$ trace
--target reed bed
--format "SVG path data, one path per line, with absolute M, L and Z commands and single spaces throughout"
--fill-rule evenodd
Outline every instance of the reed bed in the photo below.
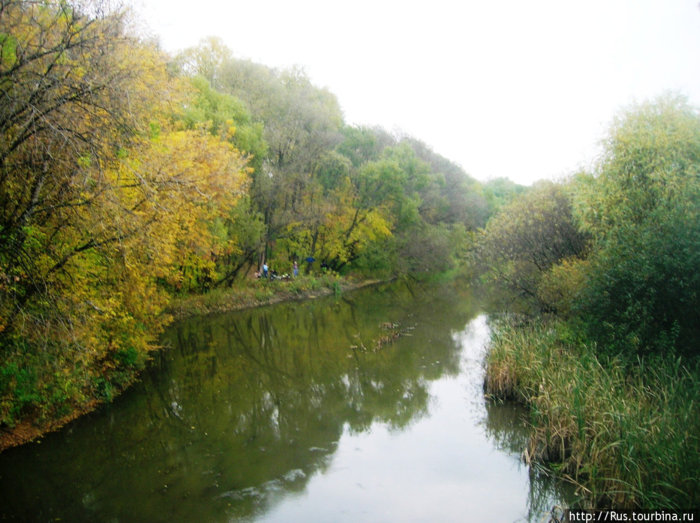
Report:
M 494 325 L 491 347 L 486 363 L 485 392 L 495 400 L 518 400 L 529 407 L 532 432 L 523 456 L 526 461 L 543 464 L 559 476 L 576 484 L 584 508 L 608 508 L 687 509 L 700 505 L 700 408 L 700 373 L 697 366 L 670 356 L 630 360 L 598 357 L 595 347 L 571 336 L 565 324 L 538 322 L 516 324 L 501 319 Z

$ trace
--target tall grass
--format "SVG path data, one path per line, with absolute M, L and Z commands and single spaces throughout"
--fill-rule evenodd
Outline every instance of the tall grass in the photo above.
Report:
M 546 464 L 553 471 L 577 485 L 585 506 L 592 507 L 685 509 L 696 506 L 700 501 L 700 373 L 697 366 L 690 368 L 674 357 L 656 357 L 627 362 L 617 359 L 600 360 L 592 346 L 572 337 L 563 323 L 546 324 L 541 322 L 516 325 L 502 320 L 494 326 L 491 350 L 487 358 L 486 393 L 497 399 L 514 399 L 529 405 L 532 430 L 530 440 L 524 455 L 527 460 Z

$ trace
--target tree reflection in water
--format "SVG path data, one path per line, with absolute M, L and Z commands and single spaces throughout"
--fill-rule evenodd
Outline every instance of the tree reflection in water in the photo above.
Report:
M 400 433 L 430 415 L 430 384 L 439 378 L 460 374 L 460 343 L 452 334 L 461 331 L 477 311 L 473 302 L 456 284 L 409 286 L 402 283 L 375 287 L 341 297 L 285 304 L 213 317 L 195 318 L 175 324 L 162 339 L 170 348 L 155 355 L 140 384 L 98 412 L 79 420 L 44 441 L 0 454 L 0 517 L 30 520 L 59 518 L 70 520 L 220 521 L 261 516 L 284 497 L 305 491 L 311 478 L 327 470 L 343 434 L 362 434 L 378 423 Z M 486 425 L 497 446 L 515 437 L 500 419 L 496 408 L 490 406 Z M 387 327 L 400 335 L 387 337 Z M 358 340 L 368 351 L 357 350 Z M 390 341 L 376 343 L 383 336 Z

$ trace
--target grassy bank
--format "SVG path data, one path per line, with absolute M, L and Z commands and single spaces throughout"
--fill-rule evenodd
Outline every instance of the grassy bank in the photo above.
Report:
M 268 305 L 285 301 L 308 299 L 330 295 L 339 295 L 347 291 L 378 283 L 380 280 L 355 280 L 329 272 L 321 275 L 303 275 L 293 279 L 265 280 L 249 280 L 241 282 L 236 287 L 216 289 L 204 294 L 192 295 L 174 298 L 167 311 L 176 319 L 207 314 L 227 312 Z
M 681 360 L 671 357 L 648 358 L 631 363 L 615 359 L 601 361 L 590 345 L 572 338 L 564 324 L 539 322 L 519 325 L 506 321 L 498 321 L 494 326 L 491 350 L 487 358 L 486 391 L 493 399 L 521 401 L 529 407 L 532 431 L 528 447 L 523 453 L 526 460 L 544 464 L 558 475 L 576 484 L 584 505 L 592 507 L 685 509 L 697 506 L 700 500 L 700 373 L 697 367 L 689 368 Z
M 47 433 L 58 429 L 76 418 L 93 410 L 102 403 L 109 402 L 130 386 L 145 367 L 146 358 L 133 351 L 119 351 L 114 361 L 102 361 L 92 367 L 83 359 L 71 356 L 85 351 L 85 347 L 76 347 L 66 340 L 50 342 L 38 347 L 18 338 L 12 347 L 4 346 L 7 355 L 0 369 L 0 451 L 29 442 Z

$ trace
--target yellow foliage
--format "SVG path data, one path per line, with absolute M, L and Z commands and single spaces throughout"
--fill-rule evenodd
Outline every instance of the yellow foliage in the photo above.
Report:
M 588 266 L 588 261 L 580 258 L 572 257 L 561 260 L 558 264 L 551 267 L 542 277 L 538 285 L 537 294 L 540 300 L 551 309 L 556 311 L 562 317 L 566 317 L 571 311 L 572 305 L 577 294 L 582 288 L 585 282 L 585 272 Z
M 235 252 L 237 245 L 229 235 L 213 233 L 212 224 L 225 218 L 246 189 L 247 161 L 231 144 L 200 130 L 178 131 L 170 121 L 187 92 L 182 81 L 169 76 L 164 58 L 156 48 L 126 34 L 124 12 L 95 9 L 93 2 L 31 2 L 12 0 L 3 3 L 0 18 L 0 158 L 0 344 L 6 349 L 0 356 L 0 371 L 10 362 L 32 367 L 37 385 L 49 390 L 67 382 L 75 392 L 65 402 L 93 396 L 96 389 L 108 396 L 110 379 L 123 385 L 143 361 L 168 317 L 163 313 L 169 298 L 163 283 L 187 285 L 190 280 L 213 274 L 217 254 Z M 0 407 L 0 423 L 5 423 L 7 411 Z M 228 122 L 228 134 L 235 133 L 234 122 Z

